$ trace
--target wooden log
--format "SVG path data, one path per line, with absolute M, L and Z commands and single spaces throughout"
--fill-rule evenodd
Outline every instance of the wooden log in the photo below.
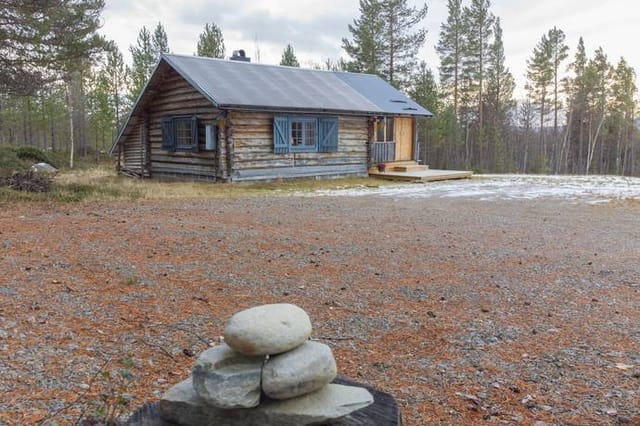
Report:
M 265 180 L 283 179 L 305 177 L 319 177 L 324 176 L 331 177 L 352 175 L 363 176 L 367 176 L 367 170 L 365 165 L 361 164 L 355 164 L 351 165 L 333 165 L 294 167 L 275 167 L 248 169 L 237 170 L 234 175 L 234 181 Z
M 397 403 L 392 395 L 378 390 L 368 385 L 357 382 L 342 376 L 338 376 L 333 383 L 351 386 L 357 386 L 366 388 L 374 397 L 374 404 L 354 412 L 347 416 L 333 422 L 325 424 L 328 426 L 402 426 L 402 417 Z M 125 424 L 125 426 L 176 426 L 175 424 L 166 422 L 161 418 L 158 403 L 153 403 L 145 405 L 132 414 Z

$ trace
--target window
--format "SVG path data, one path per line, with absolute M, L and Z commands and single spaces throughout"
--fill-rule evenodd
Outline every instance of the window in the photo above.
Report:
M 194 144 L 194 139 L 192 131 L 191 120 L 189 119 L 179 118 L 181 119 L 174 119 L 175 139 L 177 147 L 189 147 Z
M 338 147 L 338 117 L 296 117 L 276 116 L 274 120 L 273 136 L 274 140 L 274 153 L 279 154 L 283 154 L 293 152 L 336 152 Z
M 175 117 L 165 117 L 162 121 L 162 145 L 163 149 L 173 152 L 178 151 L 189 151 L 198 152 L 198 129 L 196 116 L 177 116 Z
M 317 124 L 316 119 L 291 119 L 289 123 L 290 133 L 290 145 L 292 151 L 309 151 L 316 150 L 317 140 L 316 134 Z
M 394 121 L 393 117 L 384 117 L 379 119 L 375 123 L 375 142 L 394 142 Z

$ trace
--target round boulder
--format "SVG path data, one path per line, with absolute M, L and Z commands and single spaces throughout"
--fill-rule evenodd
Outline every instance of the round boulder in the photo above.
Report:
M 288 352 L 270 358 L 263 368 L 262 373 L 262 391 L 269 397 L 273 399 L 287 399 L 303 395 L 320 389 L 329 383 L 336 377 L 337 371 L 336 363 L 331 350 L 327 345 L 311 341 L 307 341 L 302 345 Z
M 249 356 L 278 354 L 296 348 L 305 342 L 310 336 L 312 329 L 310 318 L 304 310 L 295 305 L 289 304 L 272 304 L 254 307 L 234 314 L 228 322 L 224 331 L 224 342 L 234 350 Z

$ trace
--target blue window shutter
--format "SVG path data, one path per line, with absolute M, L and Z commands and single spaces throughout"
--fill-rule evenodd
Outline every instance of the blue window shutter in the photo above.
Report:
M 287 118 L 288 117 L 274 116 L 273 129 L 274 153 L 277 154 L 284 154 L 289 152 L 289 145 L 288 141 L 289 129 L 289 122 Z
M 318 118 L 318 152 L 338 152 L 338 118 L 334 117 L 328 118 Z
M 166 117 L 162 119 L 162 147 L 163 149 L 171 152 L 175 152 L 176 145 L 174 136 L 173 127 L 173 123 L 172 118 Z
M 198 143 L 199 145 L 198 125 L 198 121 L 196 116 L 191 117 L 191 121 L 192 143 L 192 149 L 190 149 L 194 152 L 198 152 L 199 150 Z

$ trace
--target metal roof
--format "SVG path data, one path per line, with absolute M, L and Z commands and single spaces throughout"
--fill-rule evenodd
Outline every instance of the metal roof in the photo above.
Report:
M 354 90 L 364 96 L 371 102 L 380 108 L 383 112 L 391 114 L 397 114 L 420 115 L 432 116 L 431 113 L 399 91 L 376 75 L 350 73 L 343 72 L 334 74 L 340 79 L 346 83 Z
M 240 108 L 274 110 L 327 111 L 375 114 L 397 114 L 421 116 L 433 116 L 430 112 L 414 102 L 380 78 L 374 75 L 314 70 L 190 56 L 166 54 L 161 57 L 184 78 L 219 108 Z
M 163 54 L 150 79 L 135 103 L 110 152 L 112 154 L 136 117 L 136 113 L 149 95 L 146 90 L 163 63 L 168 64 L 215 106 L 221 109 L 247 109 L 295 112 L 318 112 L 385 115 L 406 115 L 432 117 L 431 113 L 377 76 L 368 74 L 324 71 L 281 66 L 268 65 L 184 55 Z

